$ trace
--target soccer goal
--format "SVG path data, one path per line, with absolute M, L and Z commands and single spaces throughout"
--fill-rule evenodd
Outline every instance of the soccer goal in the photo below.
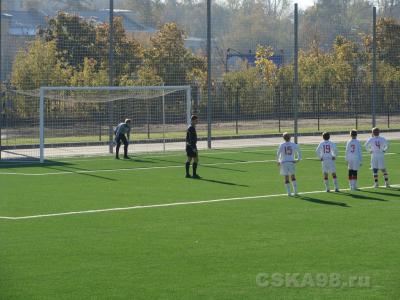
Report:
M 115 126 L 129 117 L 132 121 L 130 153 L 145 152 L 159 152 L 170 150 L 183 149 L 182 142 L 185 136 L 185 128 L 190 123 L 191 107 L 191 86 L 137 86 L 115 87 L 101 86 L 103 87 L 43 87 L 35 91 L 16 91 L 13 100 L 13 110 L 10 114 L 13 120 L 7 129 L 9 146 L 4 139 L 3 158 L 7 156 L 7 152 L 12 153 L 14 158 L 29 158 L 43 162 L 47 159 L 72 156 L 95 155 L 105 155 L 113 152 L 114 134 Z

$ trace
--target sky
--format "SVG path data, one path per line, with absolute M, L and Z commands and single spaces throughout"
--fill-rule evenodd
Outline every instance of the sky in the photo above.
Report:
M 316 0 L 294 0 L 294 3 L 298 3 L 300 9 L 306 9 L 308 7 L 313 5 L 315 1 Z

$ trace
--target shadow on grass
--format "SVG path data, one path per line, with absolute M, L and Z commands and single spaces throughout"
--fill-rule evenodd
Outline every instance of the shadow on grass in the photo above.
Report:
M 56 170 L 62 172 L 68 172 L 79 175 L 82 175 L 98 179 L 101 179 L 111 181 L 116 181 L 116 179 L 111 178 L 103 176 L 97 175 L 90 173 L 92 170 L 84 169 L 71 166 L 64 166 L 67 168 L 63 169 L 52 166 L 47 166 L 45 167 L 52 170 Z
M 4 161 L 0 162 L 0 169 L 6 169 L 25 168 L 30 167 L 34 168 L 39 167 L 41 168 L 51 166 L 58 166 L 62 167 L 63 166 L 68 166 L 72 164 L 67 162 L 51 161 L 46 161 L 42 164 L 38 161 L 26 161 L 22 160 L 20 161 Z
M 359 194 L 355 194 L 351 193 L 341 192 L 341 194 L 348 196 L 352 198 L 362 200 L 367 200 L 378 201 L 385 202 L 389 200 L 387 200 L 375 197 Z M 365 192 L 364 190 L 363 192 Z
M 149 158 L 149 159 L 137 157 L 138 156 L 131 156 L 133 155 L 129 156 L 129 159 L 125 159 L 121 157 L 120 159 L 115 159 L 115 161 L 120 161 L 136 163 L 147 163 L 154 164 L 155 162 L 154 160 Z
M 246 154 L 250 154 L 254 155 L 253 154 L 258 156 L 269 157 L 275 158 L 276 156 L 270 152 L 266 151 L 258 151 L 260 152 L 252 151 L 244 151 L 242 152 Z
M 340 202 L 332 201 L 319 199 L 317 198 L 311 198 L 313 197 L 299 195 L 299 196 L 296 197 L 302 200 L 318 204 L 330 205 L 344 207 L 352 207 L 347 204 L 342 202 Z
M 222 160 L 224 162 L 244 162 L 244 160 L 242 159 L 237 159 L 227 158 L 226 156 L 222 157 L 217 157 L 213 156 L 201 155 L 200 153 L 200 158 L 204 158 L 217 160 L 221 161 Z
M 235 183 L 223 181 L 210 179 L 208 179 L 202 178 L 198 180 L 208 182 L 214 183 L 226 185 L 232 186 L 249 187 L 248 185 L 237 184 Z
M 385 192 L 378 190 L 376 190 L 370 191 L 365 190 L 362 192 L 372 194 L 376 194 L 381 195 L 394 197 L 397 196 L 397 197 L 400 195 L 394 194 L 396 193 Z M 388 188 L 389 191 L 397 192 L 400 191 L 400 189 L 396 188 Z
M 247 171 L 235 169 L 223 167 L 211 166 L 206 164 L 201 166 L 204 168 L 210 168 L 224 170 L 238 172 L 243 172 L 241 173 L 247 172 Z

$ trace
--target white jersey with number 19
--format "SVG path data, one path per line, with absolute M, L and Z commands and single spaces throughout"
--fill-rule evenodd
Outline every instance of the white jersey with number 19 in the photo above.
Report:
M 317 156 L 322 160 L 333 160 L 331 159 L 337 156 L 337 149 L 336 145 L 332 142 L 328 140 L 320 143 L 317 148 L 316 151 Z

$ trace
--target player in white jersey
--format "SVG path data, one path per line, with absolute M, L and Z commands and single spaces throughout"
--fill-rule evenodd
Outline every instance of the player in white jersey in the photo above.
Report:
M 378 171 L 381 170 L 383 174 L 385 182 L 385 186 L 390 188 L 388 176 L 385 165 L 384 158 L 384 154 L 388 148 L 388 141 L 384 137 L 380 136 L 380 132 L 379 128 L 375 127 L 372 130 L 372 137 L 368 139 L 365 145 L 366 150 L 371 154 L 371 168 L 373 171 L 374 183 L 374 187 L 379 187 L 378 178 Z
M 362 153 L 361 144 L 357 137 L 357 130 L 352 130 L 350 133 L 351 139 L 347 142 L 346 147 L 346 152 L 345 159 L 348 165 L 348 174 L 349 178 L 350 190 L 357 190 L 357 183 L 358 171 L 362 163 Z
M 335 161 L 337 154 L 337 148 L 335 144 L 329 140 L 331 135 L 327 132 L 324 132 L 322 135 L 324 141 L 319 144 L 316 150 L 316 153 L 322 163 L 322 169 L 324 177 L 324 182 L 327 192 L 330 192 L 329 181 L 329 173 L 333 174 L 332 175 L 335 188 L 335 192 L 339 192 L 339 188 L 337 179 Z
M 301 160 L 301 153 L 299 148 L 297 144 L 291 142 L 291 136 L 287 132 L 283 133 L 283 139 L 286 141 L 280 145 L 277 152 L 277 158 L 278 166 L 280 166 L 280 174 L 285 177 L 285 185 L 288 196 L 292 196 L 289 178 L 291 179 L 294 193 L 296 195 L 298 194 L 297 183 L 295 175 L 295 164 Z

